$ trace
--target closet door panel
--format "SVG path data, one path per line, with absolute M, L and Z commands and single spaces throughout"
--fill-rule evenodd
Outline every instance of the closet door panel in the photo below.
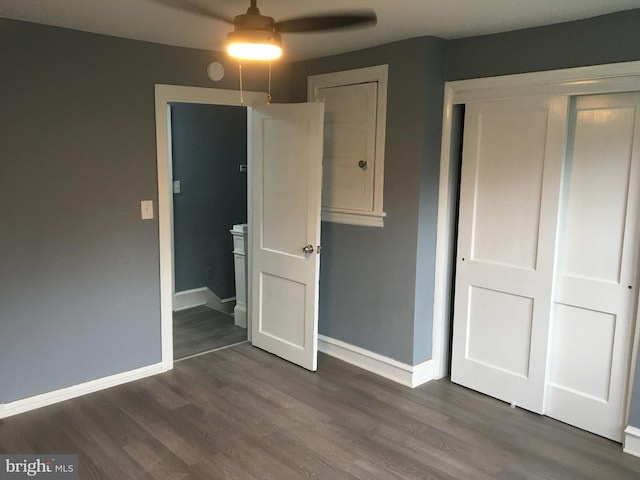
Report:
M 637 295 L 638 229 L 640 171 L 638 161 L 640 146 L 640 94 L 616 94 L 582 97 L 577 98 L 571 117 L 571 136 L 566 164 L 562 203 L 562 226 L 559 238 L 554 316 L 551 327 L 547 404 L 548 415 L 584 429 L 618 441 L 622 439 L 628 373 Z
M 468 104 L 465 113 L 465 130 L 461 184 L 452 365 L 452 381 L 539 413 L 543 412 L 547 347 L 559 198 L 566 133 L 567 100 L 563 98 L 536 98 Z
M 538 233 L 542 196 L 542 185 L 548 112 L 544 110 L 527 112 L 505 109 L 506 111 L 478 112 L 478 133 L 476 140 L 474 191 L 471 239 L 471 261 L 491 263 L 526 270 L 535 270 L 538 250 Z M 518 242 L 513 242 L 513 232 L 518 232 Z

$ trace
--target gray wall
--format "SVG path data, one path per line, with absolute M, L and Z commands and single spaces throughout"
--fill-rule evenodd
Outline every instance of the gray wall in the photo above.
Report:
M 161 358 L 160 334 L 158 220 L 140 221 L 140 200 L 152 198 L 157 212 L 157 183 L 154 105 L 154 83 L 164 83 L 237 89 L 236 65 L 227 65 L 227 77 L 216 85 L 206 77 L 206 67 L 214 58 L 226 64 L 226 59 L 210 52 L 176 48 L 0 19 L 0 120 L 1 128 L 0 187 L 0 402 L 6 402 L 65 387 L 159 362 Z M 247 68 L 246 89 L 262 89 L 252 78 L 267 79 L 266 71 Z
M 389 63 L 388 101 L 384 193 L 384 209 L 387 214 L 384 228 L 354 226 L 322 222 L 322 250 L 320 284 L 319 333 L 410 364 L 418 363 L 431 358 L 431 337 L 437 197 L 443 94 L 445 41 L 432 37 L 425 37 L 395 43 L 352 53 L 292 64 L 291 100 L 305 102 L 307 76 L 317 74 Z
M 447 80 L 454 80 L 559 69 L 638 60 L 640 56 L 640 8 L 584 20 L 485 36 L 464 38 L 447 42 Z
M 635 368 L 635 377 L 632 396 L 630 413 L 629 424 L 634 426 L 640 428 L 640 357 L 639 355 Z
M 175 291 L 179 292 L 206 286 L 221 299 L 235 296 L 233 252 L 233 242 L 229 231 L 235 223 L 246 223 L 247 205 L 247 173 L 240 173 L 239 166 L 247 163 L 247 108 L 230 106 L 183 104 L 178 103 L 171 106 L 173 178 L 181 181 L 181 193 L 174 195 L 174 257 Z
M 501 34 L 455 40 L 448 42 L 447 71 L 447 80 L 453 80 L 509 74 L 601 64 L 640 60 L 640 9 L 636 9 L 586 20 Z M 636 380 L 632 399 L 630 425 L 640 426 L 640 361 L 635 368 Z

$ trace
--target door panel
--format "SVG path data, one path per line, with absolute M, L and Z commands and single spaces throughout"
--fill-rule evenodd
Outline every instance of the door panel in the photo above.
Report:
M 572 117 L 572 136 L 570 152 L 567 159 L 562 205 L 563 209 L 554 315 L 551 331 L 547 409 L 548 415 L 579 427 L 618 441 L 622 438 L 631 344 L 637 297 L 638 223 L 640 172 L 638 163 L 640 131 L 640 94 L 617 94 L 577 98 Z
M 635 107 L 603 105 L 604 99 L 591 97 L 591 102 L 586 98 L 577 99 L 573 153 L 573 161 L 568 162 L 568 188 L 565 194 L 566 214 L 562 255 L 562 275 L 577 278 L 588 278 L 609 283 L 619 283 L 622 263 L 622 251 L 625 229 L 626 205 L 629 188 L 635 114 Z
M 370 212 L 374 209 L 373 200 L 374 187 L 372 179 L 375 169 L 375 148 L 377 97 L 377 82 L 365 83 L 335 87 L 319 88 L 317 98 L 323 100 L 325 105 L 323 179 L 322 203 L 324 207 L 366 211 Z M 359 161 L 367 161 L 365 169 L 359 166 Z
M 576 393 L 581 393 L 599 402 L 607 402 L 609 397 L 611 368 L 615 340 L 616 316 L 612 314 L 555 303 L 555 307 L 550 354 L 550 367 L 549 384 Z M 553 401 L 549 405 L 550 415 L 553 411 Z
M 472 286 L 470 289 L 468 339 L 466 356 L 470 361 L 526 379 L 529 371 L 529 365 L 533 311 L 533 299 L 526 297 Z M 502 332 L 502 336 L 496 336 L 491 332 Z M 509 338 L 510 342 L 505 342 L 503 336 Z
M 298 320 L 305 317 L 306 284 L 263 272 L 260 278 L 259 289 L 261 299 L 271 299 L 263 305 L 261 333 L 277 338 L 297 348 L 305 348 L 305 334 L 304 323 Z
M 542 195 L 542 185 L 548 112 L 544 109 L 523 112 L 519 110 L 505 108 L 497 111 L 494 104 L 490 112 L 486 107 L 478 115 L 478 130 L 476 153 L 474 213 L 472 217 L 471 260 L 485 263 L 489 262 L 521 269 L 535 270 L 538 247 L 538 232 Z M 512 232 L 518 232 L 518 241 L 514 242 Z
M 563 98 L 533 98 L 535 99 L 488 102 L 467 105 L 466 111 L 461 185 L 452 362 L 452 381 L 539 413 L 543 412 L 547 347 L 559 198 L 566 132 L 567 101 Z
M 253 108 L 253 146 L 251 172 L 251 198 L 253 215 L 251 221 L 251 301 L 252 341 L 254 345 L 311 370 L 317 369 L 317 324 L 319 261 L 317 250 L 320 240 L 320 215 L 323 103 L 286 105 L 275 104 Z M 306 254 L 302 248 L 310 244 L 314 252 Z
M 307 223 L 310 221 L 305 190 L 311 164 L 300 160 L 305 158 L 301 154 L 304 147 L 300 142 L 307 140 L 301 138 L 298 129 L 307 128 L 280 118 L 268 117 L 261 120 L 261 131 L 256 133 L 262 134 L 263 190 L 261 214 L 264 220 L 262 231 L 262 248 L 278 253 L 304 258 L 301 247 L 308 243 L 308 232 Z M 297 137 L 299 141 L 291 141 Z M 278 108 L 283 105 L 273 105 Z M 311 132 L 305 132 L 306 136 Z M 272 111 L 267 112 L 272 115 Z

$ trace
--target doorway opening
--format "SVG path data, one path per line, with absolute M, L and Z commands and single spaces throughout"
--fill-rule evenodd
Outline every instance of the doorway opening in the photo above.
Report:
M 323 103 L 291 104 L 266 104 L 266 93 L 245 92 L 244 103 L 247 108 L 247 170 L 249 182 L 247 192 L 247 267 L 250 300 L 247 318 L 248 339 L 254 345 L 310 370 L 317 369 L 317 342 L 319 262 L 320 224 L 320 196 L 321 188 Z M 175 289 L 173 278 L 172 179 L 170 164 L 170 147 L 169 124 L 171 103 L 193 103 L 227 105 L 240 105 L 237 91 L 156 85 L 156 132 L 158 167 L 158 211 L 159 233 L 162 367 L 166 370 L 173 368 L 173 296 Z
M 162 364 L 165 369 L 172 369 L 174 361 L 174 332 L 173 323 L 174 295 L 176 291 L 176 284 L 174 280 L 174 229 L 173 194 L 174 196 L 171 135 L 171 104 L 188 104 L 230 106 L 241 107 L 238 91 L 167 85 L 156 85 L 155 98 L 157 155 L 158 161 L 158 210 L 160 265 L 161 328 L 162 344 Z M 257 92 L 244 92 L 245 110 L 249 116 L 253 103 L 266 103 L 266 94 Z M 250 135 L 246 136 L 247 164 L 251 157 L 251 148 Z M 204 275 L 207 276 L 206 265 Z
M 234 270 L 234 242 L 230 232 L 235 225 L 247 225 L 247 113 L 245 107 L 171 102 L 169 123 L 171 148 L 170 155 L 172 186 L 174 282 L 173 315 L 174 359 L 179 360 L 206 353 L 247 341 L 246 320 L 234 316 L 236 289 Z

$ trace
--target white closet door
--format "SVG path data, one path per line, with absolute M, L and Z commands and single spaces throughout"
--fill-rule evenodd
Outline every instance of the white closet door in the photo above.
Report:
M 572 117 L 572 134 L 566 168 L 554 312 L 551 331 L 547 396 L 547 415 L 617 441 L 622 439 L 626 394 L 638 284 L 638 215 L 640 176 L 640 93 L 578 97 Z
M 555 248 L 562 168 L 566 139 L 567 99 L 554 97 L 524 99 L 468 104 L 466 110 L 460 204 L 452 362 L 452 381 L 535 412 L 543 413 L 547 349 Z

